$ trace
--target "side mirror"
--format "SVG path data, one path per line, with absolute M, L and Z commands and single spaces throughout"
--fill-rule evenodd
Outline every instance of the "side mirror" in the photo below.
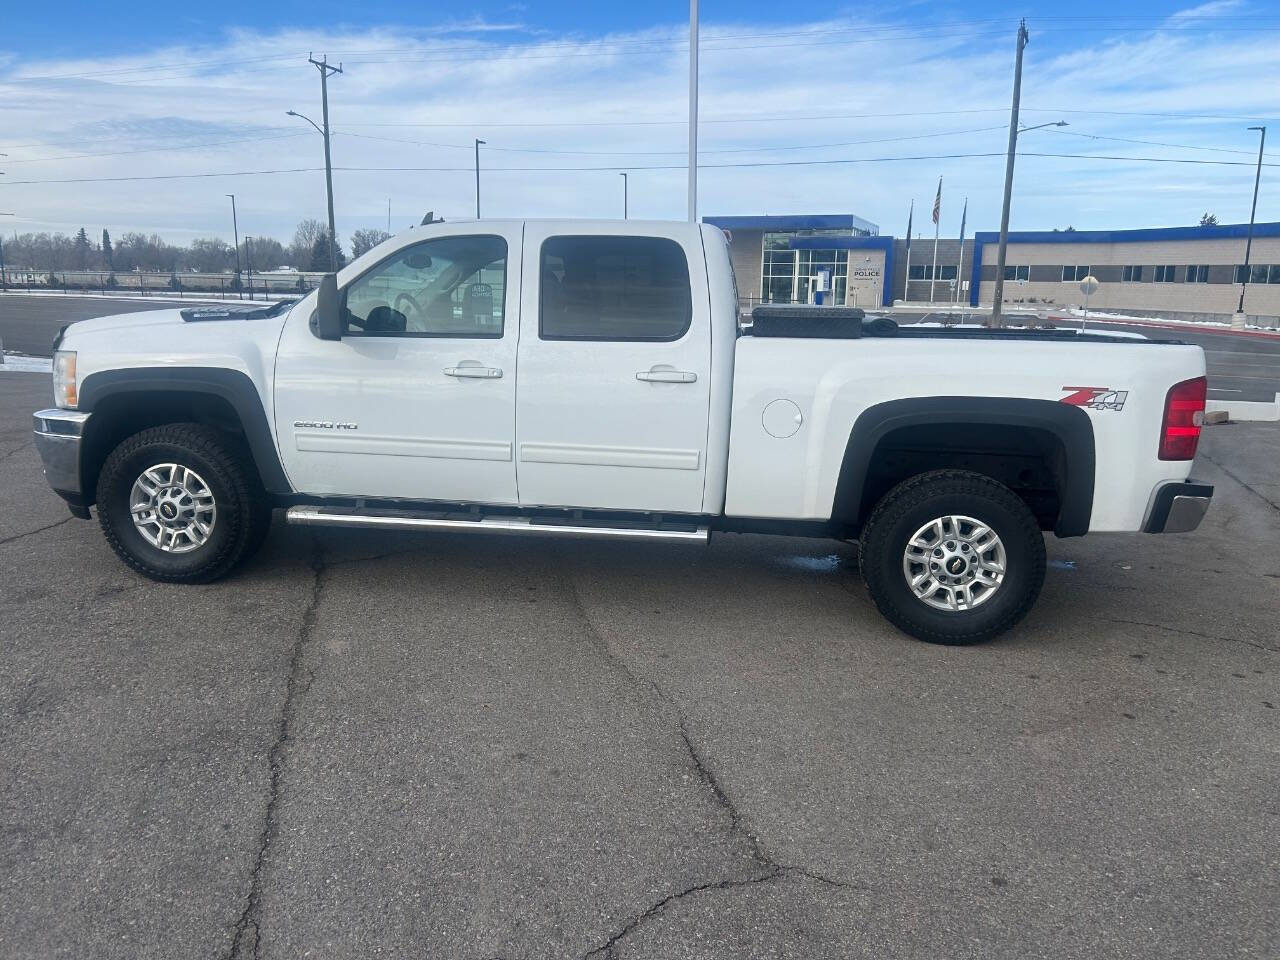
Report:
M 326 273 L 321 279 L 317 293 L 316 313 L 312 321 L 313 330 L 319 339 L 336 341 L 342 338 L 341 302 L 334 273 Z

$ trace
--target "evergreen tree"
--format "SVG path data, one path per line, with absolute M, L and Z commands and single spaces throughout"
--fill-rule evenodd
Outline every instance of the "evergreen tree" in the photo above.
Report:
M 1201 226 L 1205 226 L 1218 225 L 1219 221 L 1216 215 L 1209 212 L 1205 212 L 1200 219 L 1199 224 Z
M 315 238 L 312 248 L 309 270 L 313 272 L 330 272 L 330 264 L 328 240 L 327 232 Z M 334 269 L 340 269 L 346 265 L 346 258 L 339 244 L 335 240 L 335 255 L 336 263 Z
M 110 270 L 113 266 L 113 250 L 110 236 L 108 230 L 104 228 L 102 232 L 101 253 L 104 267 Z
M 82 270 L 86 268 L 88 263 L 88 257 L 91 245 L 84 227 L 81 227 L 75 236 L 73 242 L 73 261 L 76 269 Z

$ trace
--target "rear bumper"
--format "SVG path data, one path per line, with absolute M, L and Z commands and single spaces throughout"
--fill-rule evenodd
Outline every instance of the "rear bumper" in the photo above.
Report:
M 1212 498 L 1214 487 L 1190 481 L 1166 484 L 1156 492 L 1143 529 L 1148 533 L 1173 533 L 1186 532 L 1196 529 L 1207 511 Z
M 51 408 L 33 413 L 33 426 L 34 444 L 43 462 L 45 475 L 52 489 L 70 505 L 75 515 L 88 517 L 87 506 L 81 480 L 81 454 L 83 431 L 91 414 L 79 411 Z

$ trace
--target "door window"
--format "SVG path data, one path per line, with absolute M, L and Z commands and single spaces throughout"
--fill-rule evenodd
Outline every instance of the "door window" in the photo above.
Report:
M 682 338 L 691 325 L 692 305 L 688 264 L 682 247 L 668 238 L 607 236 L 564 236 L 548 238 L 541 247 L 540 286 L 540 338 L 544 340 L 670 341 Z
M 507 243 L 499 236 L 455 236 L 430 240 L 398 250 L 347 286 L 343 309 L 345 332 L 351 336 L 501 338 L 503 334 Z

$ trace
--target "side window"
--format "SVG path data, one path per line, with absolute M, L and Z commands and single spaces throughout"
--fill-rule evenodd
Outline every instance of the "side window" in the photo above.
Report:
M 666 238 L 606 236 L 561 236 L 544 240 L 540 256 L 540 338 L 546 340 L 676 341 L 688 331 L 692 315 L 689 269 L 684 252 L 678 243 Z
M 504 238 L 493 236 L 455 236 L 428 240 L 397 251 L 346 286 L 343 314 L 347 336 L 499 338 L 503 335 L 507 246 Z

